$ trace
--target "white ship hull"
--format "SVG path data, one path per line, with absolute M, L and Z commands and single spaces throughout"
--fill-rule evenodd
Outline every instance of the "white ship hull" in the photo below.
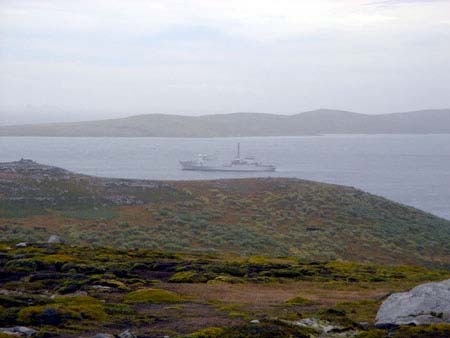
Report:
M 228 172 L 274 172 L 276 169 L 276 167 L 272 165 L 264 165 L 256 166 L 248 165 L 216 166 L 204 165 L 196 163 L 189 161 L 180 161 L 183 170 L 202 171 Z
M 199 155 L 198 160 L 184 161 L 180 161 L 183 170 L 200 171 L 229 172 L 273 172 L 277 169 L 274 165 L 270 164 L 266 164 L 259 162 L 255 161 L 254 157 L 249 157 L 241 158 L 240 153 L 240 145 L 238 142 L 237 149 L 237 155 L 229 164 L 223 165 L 215 165 L 211 164 L 209 156 L 205 155 Z

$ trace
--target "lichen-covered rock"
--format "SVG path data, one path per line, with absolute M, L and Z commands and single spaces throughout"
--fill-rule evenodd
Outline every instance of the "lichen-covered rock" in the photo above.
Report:
M 91 288 L 97 291 L 102 292 L 109 292 L 113 291 L 113 288 L 109 287 L 110 286 L 98 285 L 92 285 Z
M 51 244 L 64 244 L 65 242 L 63 238 L 57 235 L 51 235 L 48 240 L 48 243 Z
M 34 336 L 37 332 L 37 331 L 31 328 L 26 327 L 22 326 L 15 326 L 17 327 L 4 328 L 0 328 L 0 333 L 2 333 L 14 336 L 25 336 L 29 337 Z
M 136 336 L 129 330 L 127 330 L 123 332 L 118 335 L 119 338 L 136 338 Z
M 332 331 L 336 329 L 342 330 L 342 328 L 337 326 L 335 326 L 326 321 L 321 320 L 314 318 L 305 318 L 307 319 L 302 319 L 293 323 L 296 325 L 304 327 L 309 327 L 314 329 L 322 333 L 327 333 Z
M 450 279 L 446 281 L 423 284 L 413 288 L 410 292 L 396 293 L 391 295 L 384 301 L 379 310 L 376 319 L 376 325 L 379 327 L 387 327 L 393 325 L 422 325 L 440 323 L 450 323 Z

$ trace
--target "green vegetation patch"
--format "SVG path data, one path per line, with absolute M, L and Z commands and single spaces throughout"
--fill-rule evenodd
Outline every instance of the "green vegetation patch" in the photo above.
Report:
M 17 203 L 12 202 L 0 201 L 0 218 L 25 218 L 40 215 L 44 215 L 48 213 L 48 209 L 38 206 L 23 206 Z
M 138 290 L 128 293 L 124 298 L 124 302 L 130 304 L 148 303 L 153 304 L 172 303 L 176 303 L 185 301 L 185 298 L 182 297 L 173 292 L 165 290 L 160 289 L 148 288 Z
M 186 338 L 219 338 L 222 333 L 224 332 L 224 328 L 214 327 L 210 327 L 202 329 L 201 329 L 193 333 L 188 335 Z
M 371 330 L 363 332 L 360 333 L 355 336 L 355 338 L 387 338 L 387 332 L 384 330 L 375 329 L 371 329 Z
M 224 302 L 220 300 L 214 300 L 209 303 L 213 306 L 218 310 L 224 312 L 226 312 L 228 317 L 233 318 L 242 318 L 246 320 L 250 320 L 250 315 L 248 311 L 244 310 L 245 305 L 238 303 Z
M 182 271 L 176 273 L 169 278 L 169 282 L 176 283 L 202 283 L 206 282 L 211 279 L 215 278 L 215 275 L 209 275 L 195 272 L 191 271 Z
M 381 300 L 360 300 L 362 301 L 346 302 L 342 302 L 335 305 L 335 308 L 341 311 L 345 312 L 346 316 L 352 320 L 356 322 L 373 322 L 380 305 L 381 305 Z
M 297 296 L 286 301 L 285 303 L 286 305 L 297 306 L 303 306 L 314 305 L 315 303 L 315 302 L 309 299 L 301 297 L 302 296 Z
M 437 324 L 435 325 L 424 326 L 410 327 L 411 326 L 402 327 L 391 336 L 394 338 L 446 338 L 450 337 L 450 324 Z
M 259 324 L 248 324 L 226 328 L 223 333 L 216 337 L 219 338 L 287 338 L 285 337 L 294 338 L 308 338 L 316 336 L 317 332 L 313 329 L 304 327 L 292 326 L 276 322 L 263 322 Z
M 67 218 L 83 220 L 110 220 L 115 218 L 119 216 L 119 213 L 113 209 L 109 208 L 88 208 L 90 209 L 68 210 L 61 212 L 61 215 Z
M 21 309 L 18 314 L 18 320 L 24 324 L 41 325 L 49 325 L 58 326 L 65 322 L 72 320 L 80 321 L 82 320 L 105 321 L 108 317 L 101 302 L 93 297 L 85 296 L 75 296 L 71 297 L 56 297 L 50 304 L 33 306 L 26 307 Z

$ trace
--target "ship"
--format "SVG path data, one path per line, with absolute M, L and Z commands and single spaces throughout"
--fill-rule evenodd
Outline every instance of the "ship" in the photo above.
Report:
M 237 143 L 237 154 L 235 158 L 226 164 L 219 165 L 212 163 L 214 159 L 210 156 L 202 154 L 198 155 L 197 159 L 188 161 L 180 161 L 181 166 L 182 170 L 201 171 L 230 172 L 272 172 L 276 171 L 276 166 L 272 164 L 266 164 L 256 161 L 255 157 L 249 156 L 250 157 L 241 158 L 240 149 L 240 143 Z

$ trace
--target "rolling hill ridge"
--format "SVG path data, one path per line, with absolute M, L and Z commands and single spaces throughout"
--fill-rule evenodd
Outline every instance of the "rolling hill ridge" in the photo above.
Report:
M 228 137 L 251 136 L 289 136 L 319 134 L 381 134 L 450 133 L 450 109 L 434 110 L 425 110 L 401 113 L 374 115 L 368 115 L 344 111 L 323 109 L 292 115 L 282 115 L 255 113 L 242 113 L 196 116 L 169 115 L 159 114 L 139 115 L 126 118 L 70 123 L 57 123 L 28 125 L 6 126 L 0 127 L 0 136 L 50 136 L 73 137 Z

